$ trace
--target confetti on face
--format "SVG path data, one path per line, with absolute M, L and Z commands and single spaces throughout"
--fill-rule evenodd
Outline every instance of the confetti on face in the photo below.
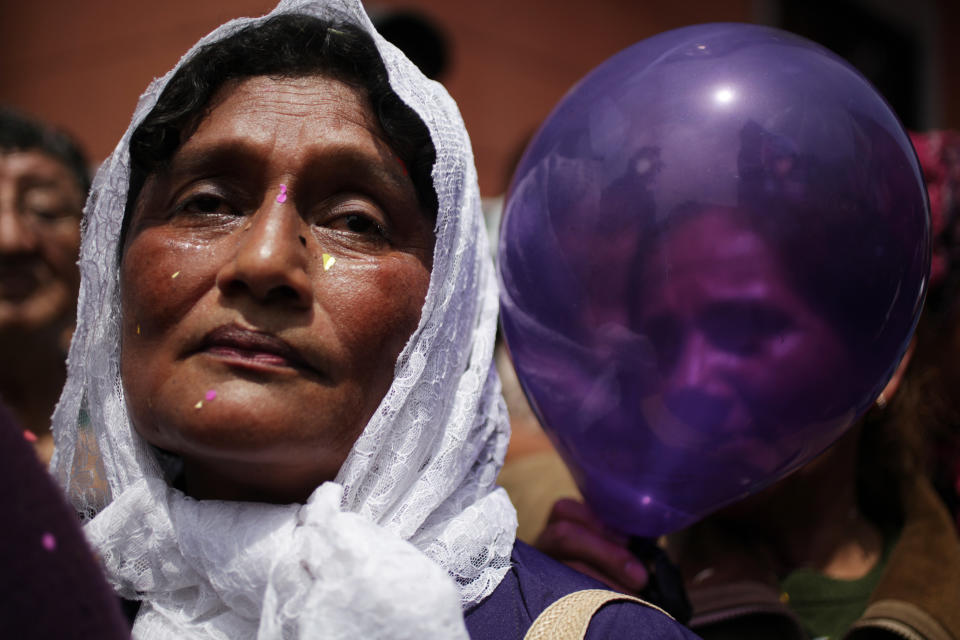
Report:
M 336 261 L 335 257 L 326 253 L 322 254 L 323 263 L 323 267 L 325 271 L 329 270 L 335 263 Z
M 205 396 L 205 400 L 210 401 L 214 400 L 217 396 L 218 395 L 216 390 L 211 389 L 206 392 Z
M 171 277 L 172 279 L 176 279 L 180 274 L 182 272 L 178 271 L 174 273 L 173 273 Z
M 55 550 L 56 546 L 56 540 L 55 536 L 51 533 L 48 532 L 43 534 L 41 541 L 43 547 L 46 551 L 51 552 Z
M 194 405 L 194 408 L 198 410 L 202 408 L 203 406 L 203 400 L 199 401 Z
M 287 188 L 285 184 L 279 184 L 280 192 L 277 196 L 276 201 L 281 204 L 285 202 L 287 198 L 287 192 L 286 194 Z
M 24 430 L 23 435 L 24 439 L 29 442 L 34 444 L 38 440 L 36 435 L 32 432 L 28 430 Z

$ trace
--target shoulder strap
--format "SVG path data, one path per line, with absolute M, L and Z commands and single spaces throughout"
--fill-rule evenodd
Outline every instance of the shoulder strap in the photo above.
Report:
M 583 640 L 591 620 L 598 610 L 609 602 L 626 600 L 631 601 L 653 608 L 669 616 L 665 611 L 637 597 L 602 589 L 587 589 L 573 592 L 555 601 L 538 616 L 525 635 L 524 640 Z

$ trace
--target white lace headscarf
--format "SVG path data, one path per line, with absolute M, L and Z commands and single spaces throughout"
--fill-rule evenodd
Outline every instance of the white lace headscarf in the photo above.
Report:
M 97 174 L 88 203 L 80 263 L 82 277 L 77 326 L 69 354 L 68 379 L 54 416 L 56 447 L 52 470 L 87 521 L 86 530 L 103 562 L 110 581 L 123 597 L 143 601 L 133 633 L 140 638 L 466 638 L 461 611 L 490 594 L 508 569 L 517 517 L 504 491 L 494 486 L 510 433 L 492 358 L 497 309 L 496 284 L 488 252 L 471 147 L 456 105 L 440 85 L 427 79 L 395 48 L 378 35 L 357 0 L 285 0 L 270 14 L 299 13 L 357 25 L 371 34 L 384 61 L 393 90 L 419 115 L 430 131 L 437 155 L 432 175 L 439 202 L 432 276 L 419 325 L 397 360 L 394 381 L 334 480 L 318 487 L 305 505 L 274 505 L 218 501 L 196 501 L 171 488 L 155 452 L 134 430 L 127 412 L 120 377 L 120 329 L 118 243 L 130 175 L 129 142 L 132 131 L 150 111 L 174 70 L 152 83 L 139 102 L 129 129 Z M 197 48 L 266 18 L 232 20 L 201 40 L 183 59 L 188 59 Z M 109 487 L 98 486 L 97 475 L 105 479 Z

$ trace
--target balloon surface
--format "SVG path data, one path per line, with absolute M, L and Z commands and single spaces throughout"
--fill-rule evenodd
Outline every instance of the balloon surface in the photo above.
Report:
M 654 536 L 678 530 L 788 474 L 827 448 L 873 403 L 905 351 L 922 306 L 930 260 L 929 220 L 923 178 L 907 135 L 888 105 L 856 70 L 826 49 L 790 33 L 755 25 L 711 24 L 678 29 L 647 39 L 611 58 L 584 78 L 559 104 L 528 147 L 511 184 L 501 230 L 499 250 L 503 331 L 519 378 L 533 408 L 573 474 L 586 500 L 607 524 L 627 534 Z

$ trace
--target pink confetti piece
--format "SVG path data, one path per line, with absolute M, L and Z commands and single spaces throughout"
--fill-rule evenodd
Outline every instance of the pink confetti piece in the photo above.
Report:
M 55 536 L 51 533 L 48 532 L 43 534 L 41 541 L 43 547 L 46 551 L 51 552 L 56 549 L 56 540 Z
M 648 495 L 644 495 L 641 499 L 641 501 L 642 505 L 646 506 L 650 504 L 652 500 L 650 496 Z
M 287 192 L 286 194 L 287 189 L 286 185 L 280 183 L 280 192 L 277 197 L 276 201 L 281 204 L 285 202 L 287 198 Z
M 214 400 L 217 396 L 218 395 L 216 390 L 211 389 L 206 392 L 205 396 L 205 400 L 210 401 Z
M 24 430 L 23 435 L 24 439 L 28 442 L 33 443 L 37 442 L 38 438 L 34 433 L 28 430 Z

